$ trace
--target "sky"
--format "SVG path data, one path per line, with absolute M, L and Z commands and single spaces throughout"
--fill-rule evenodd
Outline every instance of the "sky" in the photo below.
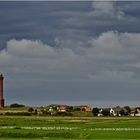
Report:
M 80 2 L 72 1 L 47 1 L 13 2 L 4 2 L 0 1 L 0 71 L 4 76 L 4 96 L 7 104 L 16 103 L 20 103 L 28 105 L 45 105 L 53 103 L 70 104 L 89 104 L 95 106 L 124 105 L 122 104 L 133 105 L 139 105 L 140 95 L 140 13 L 140 1 L 97 1 Z

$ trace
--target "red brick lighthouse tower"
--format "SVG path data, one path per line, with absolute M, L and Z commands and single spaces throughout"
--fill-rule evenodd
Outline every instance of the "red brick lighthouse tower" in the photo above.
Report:
M 0 108 L 3 108 L 4 107 L 4 103 L 3 92 L 3 80 L 4 78 L 2 74 L 0 74 Z

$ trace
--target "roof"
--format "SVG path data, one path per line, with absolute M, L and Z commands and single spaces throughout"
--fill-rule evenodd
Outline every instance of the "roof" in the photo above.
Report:
M 113 107 L 115 108 L 111 108 L 116 112 L 118 112 L 122 110 L 122 108 L 120 107 Z

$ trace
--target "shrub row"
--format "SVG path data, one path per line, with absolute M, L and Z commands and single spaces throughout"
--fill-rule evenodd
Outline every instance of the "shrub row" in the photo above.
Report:
M 5 112 L 4 116 L 5 115 L 9 115 L 22 116 L 31 116 L 31 113 L 29 112 Z

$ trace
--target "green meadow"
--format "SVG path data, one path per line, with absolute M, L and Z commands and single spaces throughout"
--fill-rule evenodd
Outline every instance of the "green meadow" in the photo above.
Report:
M 17 138 L 19 139 L 13 138 L 1 138 L 1 140 L 67 140 L 62 138 L 61 139 L 57 138 L 56 139 L 54 138 L 36 138 L 38 139 L 34 138 L 33 139 L 31 138 Z M 129 140 L 127 139 L 109 139 L 112 140 Z M 77 139 L 66 139 L 69 140 L 79 140 Z M 136 139 L 128 139 L 131 140 L 138 140 Z M 95 140 L 102 140 L 100 139 L 93 139 Z M 102 139 L 105 140 L 109 140 L 107 139 Z M 82 139 L 80 140 L 84 140 L 86 139 Z M 93 140 L 91 139 L 89 139 L 89 140 Z M 88 140 L 88 139 L 87 139 L 87 140 Z
M 31 116 L 27 117 L 19 116 L 0 116 L 0 140 L 27 140 L 31 139 L 40 140 L 44 139 L 49 140 L 63 139 L 61 140 L 69 139 L 73 140 L 82 139 L 96 139 L 94 140 L 100 139 L 109 140 L 107 139 L 114 140 L 119 140 L 132 139 L 132 140 L 136 139 L 140 139 L 140 118 L 138 117 L 43 117 Z

